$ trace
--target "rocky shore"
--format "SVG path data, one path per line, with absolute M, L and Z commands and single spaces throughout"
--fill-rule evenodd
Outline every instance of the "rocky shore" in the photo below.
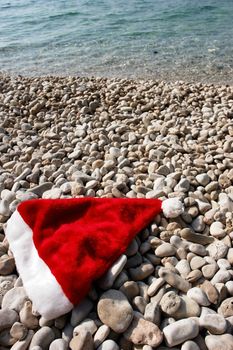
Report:
M 0 76 L 0 301 L 0 349 L 25 350 L 94 350 L 163 350 L 167 349 L 196 350 L 233 350 L 233 121 L 233 87 L 195 84 L 96 78 L 54 77 L 29 78 Z M 178 219 L 168 219 L 158 215 L 148 228 L 141 232 L 105 276 L 94 285 L 87 298 L 70 313 L 52 321 L 48 321 L 36 313 L 22 286 L 22 282 L 15 268 L 14 259 L 4 235 L 4 227 L 19 202 L 33 198 L 68 198 L 80 196 L 147 198 L 164 198 L 179 197 L 184 203 L 185 211 Z

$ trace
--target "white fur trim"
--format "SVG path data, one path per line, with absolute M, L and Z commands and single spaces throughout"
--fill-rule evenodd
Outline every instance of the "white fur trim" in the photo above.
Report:
M 6 231 L 6 236 L 9 242 L 11 250 L 15 258 L 17 268 L 23 282 L 24 287 L 29 297 L 33 303 L 33 307 L 43 316 L 48 320 L 56 318 L 68 312 L 73 308 L 73 304 L 68 299 L 57 281 L 47 265 L 39 256 L 33 241 L 33 233 L 30 227 L 26 224 L 17 210 L 16 210 L 8 221 Z
M 164 200 L 162 203 L 162 210 L 164 215 L 168 218 L 173 218 L 177 217 L 181 214 L 182 214 L 184 210 L 182 202 L 177 198 L 171 198 Z

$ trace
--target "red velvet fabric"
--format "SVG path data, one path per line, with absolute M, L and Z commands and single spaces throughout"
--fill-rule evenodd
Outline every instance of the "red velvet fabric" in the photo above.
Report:
M 131 241 L 138 233 L 150 223 L 157 214 L 161 212 L 161 201 L 157 199 L 120 199 L 98 198 L 76 198 L 74 199 L 44 199 L 25 201 L 18 206 L 18 211 L 24 220 L 32 229 L 34 243 L 39 255 L 48 266 L 62 288 L 66 295 L 73 304 L 79 303 L 88 292 L 93 281 L 101 277 L 109 268 L 120 255 L 124 252 Z

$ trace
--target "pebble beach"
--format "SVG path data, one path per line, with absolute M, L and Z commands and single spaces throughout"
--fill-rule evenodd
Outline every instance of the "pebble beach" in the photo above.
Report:
M 233 350 L 233 120 L 233 86 L 149 80 L 133 80 L 112 78 L 46 77 L 30 77 L 0 75 L 0 321 L 0 350 L 154 350 Z M 86 197 L 141 198 L 167 198 L 178 197 L 184 205 L 184 213 L 176 219 L 167 219 L 161 214 L 133 240 L 124 255 L 119 258 L 105 276 L 96 282 L 86 298 L 69 313 L 54 320 L 47 321 L 37 313 L 25 291 L 4 233 L 8 220 L 20 202 L 36 198 L 70 198 Z

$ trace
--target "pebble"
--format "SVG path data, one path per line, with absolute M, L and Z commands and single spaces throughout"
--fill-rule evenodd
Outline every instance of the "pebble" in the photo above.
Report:
M 69 344 L 70 349 L 73 350 L 92 350 L 94 349 L 94 345 L 93 340 L 91 333 L 84 331 L 83 331 L 79 333 L 79 335 L 74 337 Z
M 199 327 L 195 321 L 190 318 L 191 319 L 185 319 L 177 321 L 169 325 L 163 329 L 165 340 L 168 346 L 171 347 L 181 344 L 188 340 L 190 340 L 194 338 L 198 335 L 199 331 Z
M 96 332 L 97 328 L 97 327 L 94 321 L 90 319 L 86 319 L 79 324 L 79 325 L 74 328 L 73 333 L 74 336 L 78 335 L 81 331 L 84 331 L 89 332 L 93 335 Z
M 104 342 L 108 336 L 110 332 L 110 328 L 106 325 L 103 324 L 103 325 L 99 327 L 94 336 L 94 345 L 96 349 L 100 344 Z
M 33 330 L 29 330 L 27 335 L 25 339 L 21 340 L 19 340 L 16 342 L 15 343 L 11 348 L 11 350 L 27 350 L 30 343 L 34 335 L 34 331 Z
M 159 304 L 157 302 L 153 302 L 153 301 L 146 305 L 144 315 L 145 320 L 147 320 L 159 326 L 161 319 L 161 313 Z
M 195 233 L 191 230 L 187 228 L 185 228 L 180 231 L 181 238 L 186 239 L 186 240 L 191 242 L 196 243 L 203 245 L 207 245 L 213 242 L 214 240 L 214 238 L 210 236 L 204 236 L 203 234 Z
M 19 322 L 15 322 L 12 326 L 10 330 L 10 335 L 14 338 L 18 340 L 24 340 L 28 333 L 28 329 L 21 323 Z
M 187 293 L 187 296 L 195 301 L 200 305 L 203 306 L 209 306 L 210 304 L 210 302 L 207 297 L 204 291 L 197 287 L 192 287 L 194 288 L 189 289 Z
M 203 266 L 201 270 L 204 277 L 209 280 L 213 277 L 218 269 L 218 267 L 216 263 L 212 264 L 210 264 Z
M 30 345 L 29 350 L 30 350 L 35 346 L 41 346 L 42 349 L 45 350 L 49 349 L 49 346 L 54 339 L 55 337 L 53 332 L 51 328 L 46 326 L 41 328 L 33 335 Z
M 208 350 L 220 350 L 218 349 L 225 350 L 233 350 L 233 336 L 230 334 L 225 334 L 221 335 L 207 335 L 205 339 L 206 347 L 207 345 Z
M 119 291 L 110 289 L 106 292 L 102 294 L 98 303 L 97 308 L 98 315 L 100 319 L 104 324 L 108 326 L 117 333 L 123 333 L 129 326 L 133 318 L 133 310 L 127 299 L 123 293 Z
M 131 341 L 133 344 L 138 345 L 149 345 L 153 347 L 157 347 L 162 341 L 163 339 L 163 335 L 159 328 L 156 325 L 149 321 L 145 320 L 141 317 L 138 317 L 135 313 L 133 320 L 127 330 L 125 331 L 124 336 L 127 340 Z
M 233 297 L 229 297 L 231 298 L 228 298 L 223 301 L 218 309 L 218 313 L 222 315 L 226 318 L 227 317 L 233 316 Z
M 65 340 L 61 339 L 56 339 L 52 341 L 49 347 L 49 350 L 67 350 L 68 348 L 68 344 Z
M 221 270 L 217 271 L 213 278 L 212 278 L 211 282 L 214 286 L 217 283 L 224 283 L 230 280 L 232 277 L 231 273 L 227 270 Z
M 206 328 L 210 333 L 215 335 L 222 334 L 226 331 L 227 325 L 227 323 L 224 317 L 220 315 L 216 314 L 207 314 L 200 317 L 199 322 L 200 326 Z
M 200 287 L 205 293 L 206 294 L 208 299 L 211 303 L 216 304 L 218 301 L 219 295 L 218 290 L 214 287 L 210 281 L 206 280 L 200 286 Z
M 225 283 L 225 285 L 229 294 L 229 295 L 233 296 L 233 281 L 229 281 Z
M 134 268 L 129 269 L 130 275 L 133 281 L 139 281 L 143 280 L 149 276 L 154 272 L 154 268 L 152 264 L 148 263 L 144 263 L 139 266 L 140 267 Z
M 193 341 L 188 341 L 184 342 L 182 346 L 181 345 L 181 350 L 200 350 L 199 346 Z
M 148 295 L 151 296 L 155 295 L 159 288 L 164 285 L 165 282 L 163 278 L 156 278 L 151 284 L 148 289 L 147 292 Z
M 176 251 L 176 249 L 169 243 L 164 243 L 160 245 L 159 245 L 155 251 L 155 255 L 159 257 L 166 257 L 175 255 Z
M 21 310 L 26 300 L 27 302 L 28 298 L 25 291 L 23 287 L 16 287 L 11 289 L 4 295 L 2 302 L 2 309 L 7 308 L 15 310 L 18 312 Z
M 190 288 L 190 283 L 185 280 L 181 277 L 175 273 L 172 272 L 168 269 L 161 269 L 159 272 L 160 277 L 164 279 L 167 283 L 183 292 L 187 292 Z
M 32 312 L 32 304 L 30 301 L 26 301 L 23 306 L 19 313 L 21 323 L 22 323 L 27 327 L 30 329 L 35 329 L 37 328 L 39 324 L 39 320 L 38 319 Z
M 4 309 L 0 309 L 0 331 L 1 331 L 5 329 L 10 328 L 14 323 L 18 321 L 19 317 L 16 311 L 8 308 L 2 308 Z
M 85 298 L 81 303 L 74 307 L 71 314 L 71 318 L 70 322 L 73 327 L 77 326 L 80 322 L 84 320 L 92 309 L 93 308 L 93 304 L 89 299 Z
M 211 244 L 206 248 L 209 254 L 209 256 L 213 257 L 216 261 L 219 259 L 224 258 L 227 254 L 229 249 L 227 245 L 221 241 L 217 241 Z
M 119 350 L 119 347 L 115 341 L 111 340 L 107 340 L 103 342 L 97 349 L 98 350 Z
M 225 237 L 226 233 L 224 229 L 224 226 L 222 222 L 216 221 L 217 222 L 213 222 L 210 226 L 210 234 L 214 237 L 218 239 L 220 239 L 224 237 Z
M 127 261 L 127 259 L 126 255 L 122 255 L 121 257 L 117 259 L 117 260 L 107 272 L 104 276 L 104 277 L 99 280 L 99 286 L 103 289 L 108 289 L 112 287 L 118 275 L 120 274 L 124 267 Z
M 13 257 L 6 256 L 2 256 L 0 259 L 0 274 L 4 276 L 7 275 L 11 274 L 14 271 L 15 267 L 15 261 Z
M 190 262 L 190 266 L 192 270 L 201 269 L 206 263 L 205 259 L 199 256 L 194 256 L 191 260 Z

